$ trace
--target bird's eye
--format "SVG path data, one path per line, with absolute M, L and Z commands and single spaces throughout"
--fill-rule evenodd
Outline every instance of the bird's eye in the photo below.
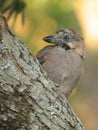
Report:
M 64 38 L 64 40 L 68 41 L 69 40 L 69 36 L 67 35 L 65 35 Z

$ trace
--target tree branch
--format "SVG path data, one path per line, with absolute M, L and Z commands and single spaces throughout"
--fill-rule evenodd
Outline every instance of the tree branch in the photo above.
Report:
M 7 25 L 5 18 L 0 14 L 0 130 L 2 129 L 7 130 L 85 130 L 84 126 L 82 124 L 73 111 L 71 107 L 65 97 L 63 97 L 57 98 L 57 86 L 53 85 L 55 84 L 47 78 L 46 74 L 41 68 L 38 62 L 34 56 L 30 53 L 28 49 L 11 31 Z

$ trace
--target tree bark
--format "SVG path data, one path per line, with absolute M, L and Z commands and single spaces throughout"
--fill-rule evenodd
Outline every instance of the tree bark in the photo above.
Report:
M 28 49 L 11 31 L 8 26 L 5 18 L 0 14 L 0 130 L 85 130 L 85 129 L 81 122 L 77 117 L 73 111 L 70 105 L 66 99 L 63 95 L 61 97 L 57 98 L 57 94 L 58 88 L 53 82 L 48 79 L 46 74 L 41 68 L 36 58 L 30 53 Z

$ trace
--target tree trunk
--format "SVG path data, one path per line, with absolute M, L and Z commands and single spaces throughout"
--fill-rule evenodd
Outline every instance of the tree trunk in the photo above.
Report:
M 84 126 L 82 124 L 73 111 L 71 107 L 68 102 L 64 96 L 57 98 L 57 87 L 53 82 L 48 79 L 46 74 L 41 68 L 38 62 L 34 56 L 30 53 L 28 49 L 11 31 L 8 26 L 6 22 L 6 20 L 0 13 L 0 130 L 85 130 Z

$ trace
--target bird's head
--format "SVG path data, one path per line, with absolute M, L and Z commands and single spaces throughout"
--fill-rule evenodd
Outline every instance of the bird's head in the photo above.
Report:
M 50 36 L 44 37 L 43 40 L 50 43 L 57 45 L 55 46 L 60 46 L 66 49 L 67 50 L 74 50 L 80 55 L 83 57 L 84 57 L 84 45 L 83 38 L 82 38 L 72 30 L 70 29 L 62 29 L 58 31 L 54 34 Z

